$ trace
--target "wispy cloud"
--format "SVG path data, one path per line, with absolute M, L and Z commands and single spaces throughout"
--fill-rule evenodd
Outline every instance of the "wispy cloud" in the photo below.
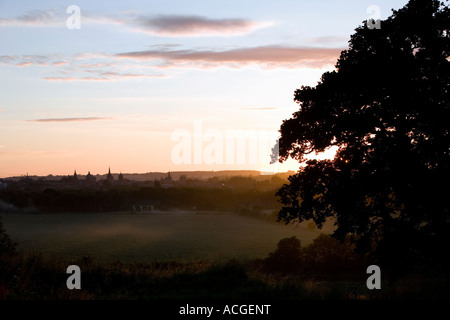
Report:
M 166 78 L 172 74 L 168 69 L 177 69 L 181 71 L 187 69 L 234 68 L 234 69 L 246 67 L 252 65 L 264 68 L 321 68 L 334 66 L 342 49 L 307 47 L 293 47 L 272 45 L 255 47 L 247 47 L 223 50 L 217 49 L 177 49 L 178 45 L 153 47 L 152 50 L 127 52 L 115 54 L 95 53 L 83 53 L 70 56 L 54 54 L 46 55 L 18 55 L 0 56 L 0 64 L 24 68 L 32 66 L 43 68 L 40 78 L 46 81 L 59 82 L 90 81 L 96 82 L 117 81 L 124 81 L 138 79 Z
M 88 52 L 76 54 L 70 56 L 58 54 L 40 55 L 8 55 L 0 56 L 0 65 L 5 65 L 26 68 L 30 66 L 44 68 L 39 73 L 41 79 L 46 81 L 59 82 L 89 81 L 93 82 L 124 81 L 139 79 L 153 79 L 166 78 L 173 74 L 170 69 L 182 71 L 188 69 L 232 68 L 237 69 L 249 66 L 257 66 L 261 68 L 322 68 L 334 66 L 342 49 L 314 47 L 294 47 L 275 45 L 226 49 L 213 48 L 209 49 L 181 49 L 178 44 L 165 44 L 163 45 L 153 46 L 150 50 L 126 52 L 115 54 L 110 54 L 98 52 Z
M 79 78 L 71 77 L 45 77 L 42 79 L 49 81 L 77 81 L 78 79 Z
M 0 64 L 13 64 L 19 67 L 26 67 L 36 65 L 41 66 L 45 66 L 49 64 L 52 59 L 54 59 L 53 55 L 43 56 L 45 55 L 6 55 L 4 56 L 0 56 Z
M 29 66 L 33 65 L 33 63 L 28 61 L 24 61 L 17 63 L 16 66 L 23 67 Z
M 82 10 L 82 24 L 97 24 L 123 26 L 130 32 L 142 32 L 154 35 L 169 36 L 180 36 L 233 35 L 246 34 L 258 29 L 272 25 L 274 23 L 256 21 L 238 18 L 234 18 L 214 19 L 202 16 L 190 15 L 155 15 L 147 16 L 139 15 L 135 12 L 123 13 L 120 15 L 102 15 Z M 0 18 L 0 26 L 19 26 L 42 27 L 65 27 L 65 23 L 68 16 L 66 12 L 61 8 L 57 8 L 50 10 L 35 10 L 19 16 L 8 18 Z
M 69 63 L 66 61 L 56 61 L 52 62 L 52 65 L 55 66 L 61 66 L 66 65 Z
M 332 44 L 337 44 L 335 43 L 343 44 L 347 43 L 349 39 L 344 37 L 338 36 L 324 36 L 320 37 L 317 37 L 309 39 L 309 42 L 312 43 L 325 45 Z
M 44 10 L 33 10 L 21 15 L 15 17 L 5 18 L 0 17 L 0 25 L 5 27 L 9 26 L 32 27 L 66 27 L 66 21 L 69 16 L 64 8 L 54 8 L 56 9 Z M 97 20 L 101 23 L 105 23 L 105 20 L 100 19 L 100 17 L 95 17 L 88 13 L 83 11 L 83 23 L 92 23 Z M 114 19 L 107 19 L 110 23 L 114 23 Z
M 166 76 L 160 74 L 155 75 L 139 74 L 122 74 L 114 72 L 99 72 L 99 76 L 95 77 L 68 77 L 60 76 L 50 77 L 45 77 L 42 79 L 49 81 L 66 81 L 70 82 L 77 81 L 114 81 L 131 79 L 146 78 L 162 78 Z
M 158 44 L 154 44 L 149 46 L 151 47 L 163 49 L 169 49 L 183 46 L 181 44 L 173 43 L 160 43 Z
M 71 56 L 61 56 L 56 54 L 45 56 L 40 55 L 6 56 L 0 56 L 0 64 L 4 64 L 19 67 L 28 67 L 32 66 L 45 67 L 43 80 L 52 81 L 118 81 L 145 78 L 161 78 L 166 76 L 161 71 L 149 66 L 141 65 L 137 65 L 134 63 L 118 63 L 114 56 L 100 53 L 85 53 Z
M 26 121 L 33 122 L 75 122 L 90 121 L 107 120 L 111 120 L 114 118 L 108 117 L 79 117 L 75 118 L 50 118 L 40 119 L 28 120 Z
M 43 10 L 33 10 L 21 15 L 15 17 L 7 18 L 0 18 L 0 26 L 19 26 L 42 27 L 65 27 L 66 20 L 68 16 L 65 11 L 61 8 L 55 8 L 57 9 Z
M 5 56 L 0 56 L 0 63 L 9 63 L 17 59 L 19 57 L 15 55 L 3 55 Z
M 275 110 L 279 108 L 274 107 L 258 107 L 256 108 L 240 108 L 240 110 L 251 111 L 258 111 Z
M 211 19 L 206 17 L 200 16 L 163 15 L 151 17 L 139 17 L 132 20 L 132 23 L 141 28 L 142 32 L 167 36 L 187 36 L 222 35 L 245 34 L 253 31 L 256 29 L 268 26 L 272 23 L 266 22 L 260 22 L 243 19 Z
M 78 154 L 79 153 L 67 150 L 29 150 L 18 149 L 14 150 L 10 150 L 0 151 L 0 156 L 5 157 L 31 157 L 52 156 L 57 156 L 70 157 Z
M 342 49 L 299 47 L 271 46 L 261 46 L 259 47 L 241 48 L 222 51 L 208 50 L 153 50 L 121 53 L 116 56 L 122 58 L 149 60 L 165 60 L 168 66 L 174 63 L 189 63 L 206 68 L 226 65 L 232 67 L 237 67 L 251 64 L 255 64 L 267 67 L 300 67 L 321 68 L 327 66 L 334 65 Z

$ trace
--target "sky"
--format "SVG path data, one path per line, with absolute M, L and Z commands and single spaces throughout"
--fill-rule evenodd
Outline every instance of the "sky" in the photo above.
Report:
M 369 18 L 385 18 L 391 15 L 391 10 L 403 7 L 408 1 L 387 0 L 331 1 L 281 0 L 173 1 L 48 1 L 0 0 L 0 177 L 31 175 L 70 175 L 75 170 L 80 174 L 105 174 L 110 166 L 112 172 L 135 173 L 195 170 L 259 170 L 270 172 L 297 170 L 299 165 L 294 161 L 270 164 L 271 149 L 275 144 L 282 121 L 289 118 L 299 107 L 293 100 L 294 91 L 303 85 L 315 86 L 324 72 L 333 70 L 340 52 L 348 47 L 348 41 L 356 28 Z M 318 157 L 332 156 L 332 150 Z

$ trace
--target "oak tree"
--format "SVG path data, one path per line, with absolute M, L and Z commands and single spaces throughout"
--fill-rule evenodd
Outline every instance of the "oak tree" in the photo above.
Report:
M 450 12 L 448 4 L 433 0 L 411 0 L 407 5 L 382 21 L 379 28 L 369 28 L 367 23 L 357 28 L 352 36 L 347 50 L 342 51 L 333 71 L 324 73 L 315 87 L 303 86 L 295 91 L 294 97 L 300 108 L 290 119 L 284 120 L 280 129 L 279 160 L 283 161 L 291 157 L 304 164 L 277 193 L 282 204 L 278 219 L 287 223 L 312 219 L 320 228 L 328 217 L 336 222 L 335 239 L 345 239 L 349 234 L 356 244 L 357 251 L 396 269 L 418 264 L 436 266 L 449 265 L 450 225 L 449 202 L 449 178 L 450 61 Z M 339 148 L 333 160 L 304 160 L 307 154 L 321 152 L 333 146 Z

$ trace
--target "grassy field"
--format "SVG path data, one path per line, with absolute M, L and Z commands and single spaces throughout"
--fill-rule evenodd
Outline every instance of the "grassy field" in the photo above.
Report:
M 413 274 L 390 283 L 387 274 L 383 273 L 382 290 L 367 290 L 366 285 L 366 269 L 370 262 L 352 255 L 350 246 L 322 234 L 308 223 L 287 226 L 231 213 L 170 211 L 133 214 L 128 213 L 52 214 L 4 214 L 2 219 L 9 235 L 18 242 L 19 253 L 0 252 L 0 300 L 8 299 L 19 300 L 99 299 L 152 300 L 164 299 L 181 300 L 211 299 L 220 300 L 238 299 L 313 300 L 418 299 L 448 299 L 448 278 L 434 275 Z M 67 279 L 66 268 L 72 264 L 78 265 L 82 271 L 82 290 L 68 290 L 65 285 Z M 331 232 L 329 224 L 326 230 Z M 301 240 L 301 249 L 297 238 Z
M 28 251 L 37 251 L 48 257 L 58 257 L 72 259 L 88 256 L 97 261 L 149 262 L 156 261 L 173 261 L 188 262 L 197 260 L 222 261 L 233 259 L 246 259 L 263 258 L 276 248 L 278 241 L 283 238 L 294 236 L 300 239 L 303 245 L 308 245 L 320 232 L 306 223 L 298 225 L 284 225 L 280 223 L 269 222 L 250 217 L 236 215 L 232 213 L 171 211 L 154 211 L 145 213 L 132 214 L 128 213 L 70 213 L 48 214 L 3 214 L 3 222 L 11 238 L 17 241 L 21 250 Z M 331 230 L 329 225 L 324 231 Z

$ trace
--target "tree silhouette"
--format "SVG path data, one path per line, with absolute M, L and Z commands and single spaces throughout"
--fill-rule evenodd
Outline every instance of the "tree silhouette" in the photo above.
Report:
M 16 242 L 14 242 L 6 232 L 6 230 L 3 225 L 2 221 L 2 217 L 0 217 L 0 262 L 2 258 L 7 258 L 17 253 L 16 248 Z
M 303 249 L 303 258 L 305 267 L 307 268 L 308 274 L 322 275 L 331 274 L 337 275 L 355 271 L 355 259 L 356 257 L 353 252 L 349 241 L 341 242 L 325 234 L 321 234 L 315 238 L 311 244 Z
M 289 222 L 313 219 L 320 228 L 328 217 L 335 218 L 337 228 L 332 236 L 343 241 L 348 234 L 355 241 L 357 251 L 368 255 L 379 262 L 399 270 L 420 262 L 433 266 L 449 264 L 450 222 L 448 199 L 449 191 L 449 166 L 450 72 L 450 40 L 449 36 L 450 12 L 448 5 L 432 0 L 412 0 L 381 23 L 381 29 L 371 29 L 364 25 L 357 28 L 351 38 L 348 49 L 341 52 L 334 71 L 324 73 L 316 87 L 303 86 L 295 91 L 294 98 L 301 108 L 289 119 L 283 121 L 280 131 L 281 137 L 279 142 L 280 162 L 291 157 L 305 164 L 277 193 L 283 206 L 279 213 L 279 220 Z M 333 160 L 304 160 L 307 153 L 320 152 L 337 145 L 338 150 Z
M 10 281 L 15 272 L 17 268 L 14 262 L 14 257 L 18 254 L 16 247 L 17 243 L 11 239 L 9 235 L 7 234 L 2 222 L 2 217 L 0 217 L 0 298 L 5 298 L 4 285 Z
M 264 261 L 264 265 L 266 270 L 271 272 L 288 273 L 293 273 L 300 272 L 302 264 L 301 255 L 301 243 L 299 239 L 293 236 L 293 237 L 281 239 L 277 245 L 277 251 L 270 253 L 268 257 Z

